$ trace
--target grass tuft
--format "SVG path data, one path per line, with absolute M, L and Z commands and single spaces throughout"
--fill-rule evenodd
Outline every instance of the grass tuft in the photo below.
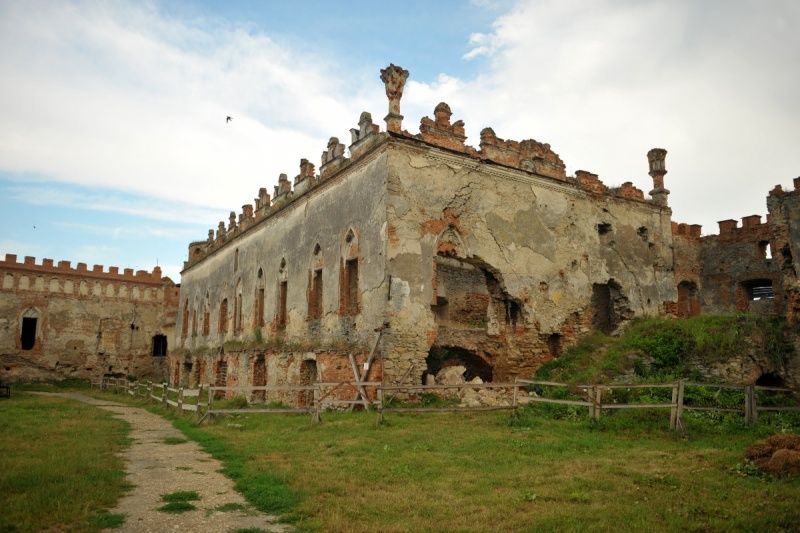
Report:
M 179 502 L 196 501 L 202 499 L 196 491 L 177 491 L 175 492 L 161 495 L 161 500 L 165 502 Z
M 229 502 L 218 506 L 213 509 L 219 512 L 224 512 L 241 511 L 246 509 L 246 506 L 240 503 L 233 502 Z
M 190 511 L 198 509 L 194 505 L 188 502 L 184 501 L 176 501 L 165 504 L 156 510 L 167 513 L 172 513 L 176 514 Z
M 124 514 L 116 513 L 111 513 L 106 511 L 102 511 L 95 514 L 88 519 L 88 524 L 91 526 L 103 529 L 112 529 L 121 527 L 124 523 L 126 518 Z

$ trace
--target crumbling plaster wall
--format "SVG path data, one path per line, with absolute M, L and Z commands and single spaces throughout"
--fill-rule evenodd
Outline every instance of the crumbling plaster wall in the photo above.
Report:
M 506 327 L 465 335 L 465 347 L 476 351 L 496 368 L 494 380 L 527 375 L 551 357 L 546 340 L 550 334 L 562 335 L 568 344 L 590 329 L 592 284 L 617 281 L 633 315 L 657 315 L 663 308 L 663 302 L 676 299 L 672 265 L 670 209 L 648 203 L 588 192 L 568 183 L 478 161 L 437 149 L 396 139 L 389 153 L 388 242 L 389 273 L 391 277 L 391 335 L 384 346 L 386 378 L 417 382 L 430 348 L 442 333 L 432 312 L 434 265 L 438 236 L 447 228 L 453 228 L 463 241 L 464 254 L 495 271 L 508 295 L 522 304 L 522 320 L 513 328 Z M 599 224 L 610 224 L 608 233 L 598 234 Z
M 3 281 L 0 291 L 0 376 L 7 381 L 71 378 L 93 379 L 109 373 L 159 379 L 165 377 L 166 357 L 152 357 L 152 337 L 158 333 L 172 338 L 176 311 L 176 291 L 171 281 L 142 284 L 132 280 L 84 277 L 76 273 L 66 275 L 53 268 L 34 266 L 28 272 L 17 265 L 4 268 L 0 263 L 0 275 Z M 35 344 L 28 350 L 21 347 L 21 324 L 23 313 L 34 309 L 37 319 Z
M 371 344 L 376 334 L 373 330 L 382 324 L 388 287 L 385 282 L 385 230 L 386 156 L 379 149 L 344 171 L 341 175 L 324 182 L 251 228 L 182 273 L 180 304 L 189 303 L 189 321 L 197 313 L 196 335 L 191 324 L 186 340 L 181 337 L 183 316 L 178 317 L 176 344 L 194 352 L 223 347 L 227 341 L 253 342 L 258 328 L 254 321 L 259 268 L 263 270 L 265 298 L 264 313 L 265 327 L 260 328 L 262 339 L 268 343 L 278 339 L 285 343 L 300 343 L 311 351 L 342 342 L 366 346 Z M 357 236 L 359 252 L 359 311 L 354 317 L 340 314 L 340 278 L 346 234 L 351 228 Z M 321 317 L 315 321 L 309 318 L 309 289 L 314 261 L 322 265 L 323 288 Z M 283 331 L 277 323 L 280 268 L 282 259 L 285 263 L 287 287 L 287 322 Z M 242 284 L 242 329 L 238 334 L 233 328 L 234 291 L 238 281 Z M 219 333 L 220 303 L 226 297 L 228 301 L 227 333 Z M 209 335 L 203 336 L 202 318 L 207 294 L 210 305 Z M 316 243 L 320 245 L 322 256 L 315 259 L 313 254 Z M 238 249 L 238 269 L 233 266 Z

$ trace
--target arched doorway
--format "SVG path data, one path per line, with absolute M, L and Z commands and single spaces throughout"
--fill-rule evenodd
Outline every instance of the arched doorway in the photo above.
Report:
M 442 370 L 449 367 L 463 366 L 465 370 L 463 374 L 464 381 L 471 381 L 477 376 L 484 382 L 491 382 L 493 379 L 493 367 L 481 357 L 475 353 L 462 347 L 452 346 L 433 346 L 430 350 L 426 360 L 427 369 L 422 373 L 422 383 L 425 384 L 426 374 L 430 374 L 435 376 Z

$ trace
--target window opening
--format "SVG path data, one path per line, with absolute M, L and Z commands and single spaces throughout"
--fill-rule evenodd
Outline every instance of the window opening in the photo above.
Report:
M 162 334 L 158 334 L 153 336 L 152 341 L 152 356 L 156 357 L 165 356 L 167 355 L 167 337 Z
M 287 301 L 288 281 L 281 281 L 279 285 L 279 298 L 278 321 L 278 325 L 277 323 L 279 329 L 285 329 L 287 321 Z
M 227 333 L 228 325 L 228 304 L 227 299 L 223 299 L 220 305 L 219 321 L 218 330 L 219 333 Z
M 22 317 L 21 338 L 21 350 L 31 350 L 35 344 L 37 321 L 37 317 Z
M 345 265 L 345 306 L 344 306 L 346 314 L 354 315 L 358 313 L 358 258 L 346 260 Z
M 743 283 L 745 289 L 747 293 L 747 296 L 750 301 L 759 301 L 767 299 L 773 299 L 775 295 L 772 281 L 767 279 L 758 279 L 756 280 L 751 280 Z
M 322 270 L 315 270 L 313 274 L 311 291 L 309 301 L 309 317 L 312 319 L 320 319 L 322 312 L 322 289 L 323 291 L 322 282 Z

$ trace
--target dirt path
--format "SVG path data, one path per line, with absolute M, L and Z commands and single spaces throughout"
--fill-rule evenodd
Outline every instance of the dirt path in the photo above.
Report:
M 219 472 L 222 467 L 221 463 L 202 450 L 197 443 L 190 441 L 173 444 L 164 443 L 167 438 L 186 440 L 184 435 L 164 419 L 143 409 L 109 401 L 95 399 L 79 393 L 37 393 L 42 395 L 55 396 L 84 402 L 112 412 L 130 424 L 132 443 L 124 453 L 128 482 L 134 486 L 133 490 L 124 494 L 116 508 L 110 512 L 125 514 L 125 525 L 113 531 L 137 532 L 189 531 L 194 530 L 224 532 L 245 528 L 258 528 L 273 532 L 291 531 L 291 526 L 276 523 L 276 518 L 253 509 L 239 493 L 234 490 L 232 481 Z M 175 515 L 156 510 L 162 506 L 161 495 L 177 491 L 196 491 L 201 498 L 193 503 L 198 509 Z M 243 510 L 222 511 L 214 510 L 225 504 L 240 504 Z

